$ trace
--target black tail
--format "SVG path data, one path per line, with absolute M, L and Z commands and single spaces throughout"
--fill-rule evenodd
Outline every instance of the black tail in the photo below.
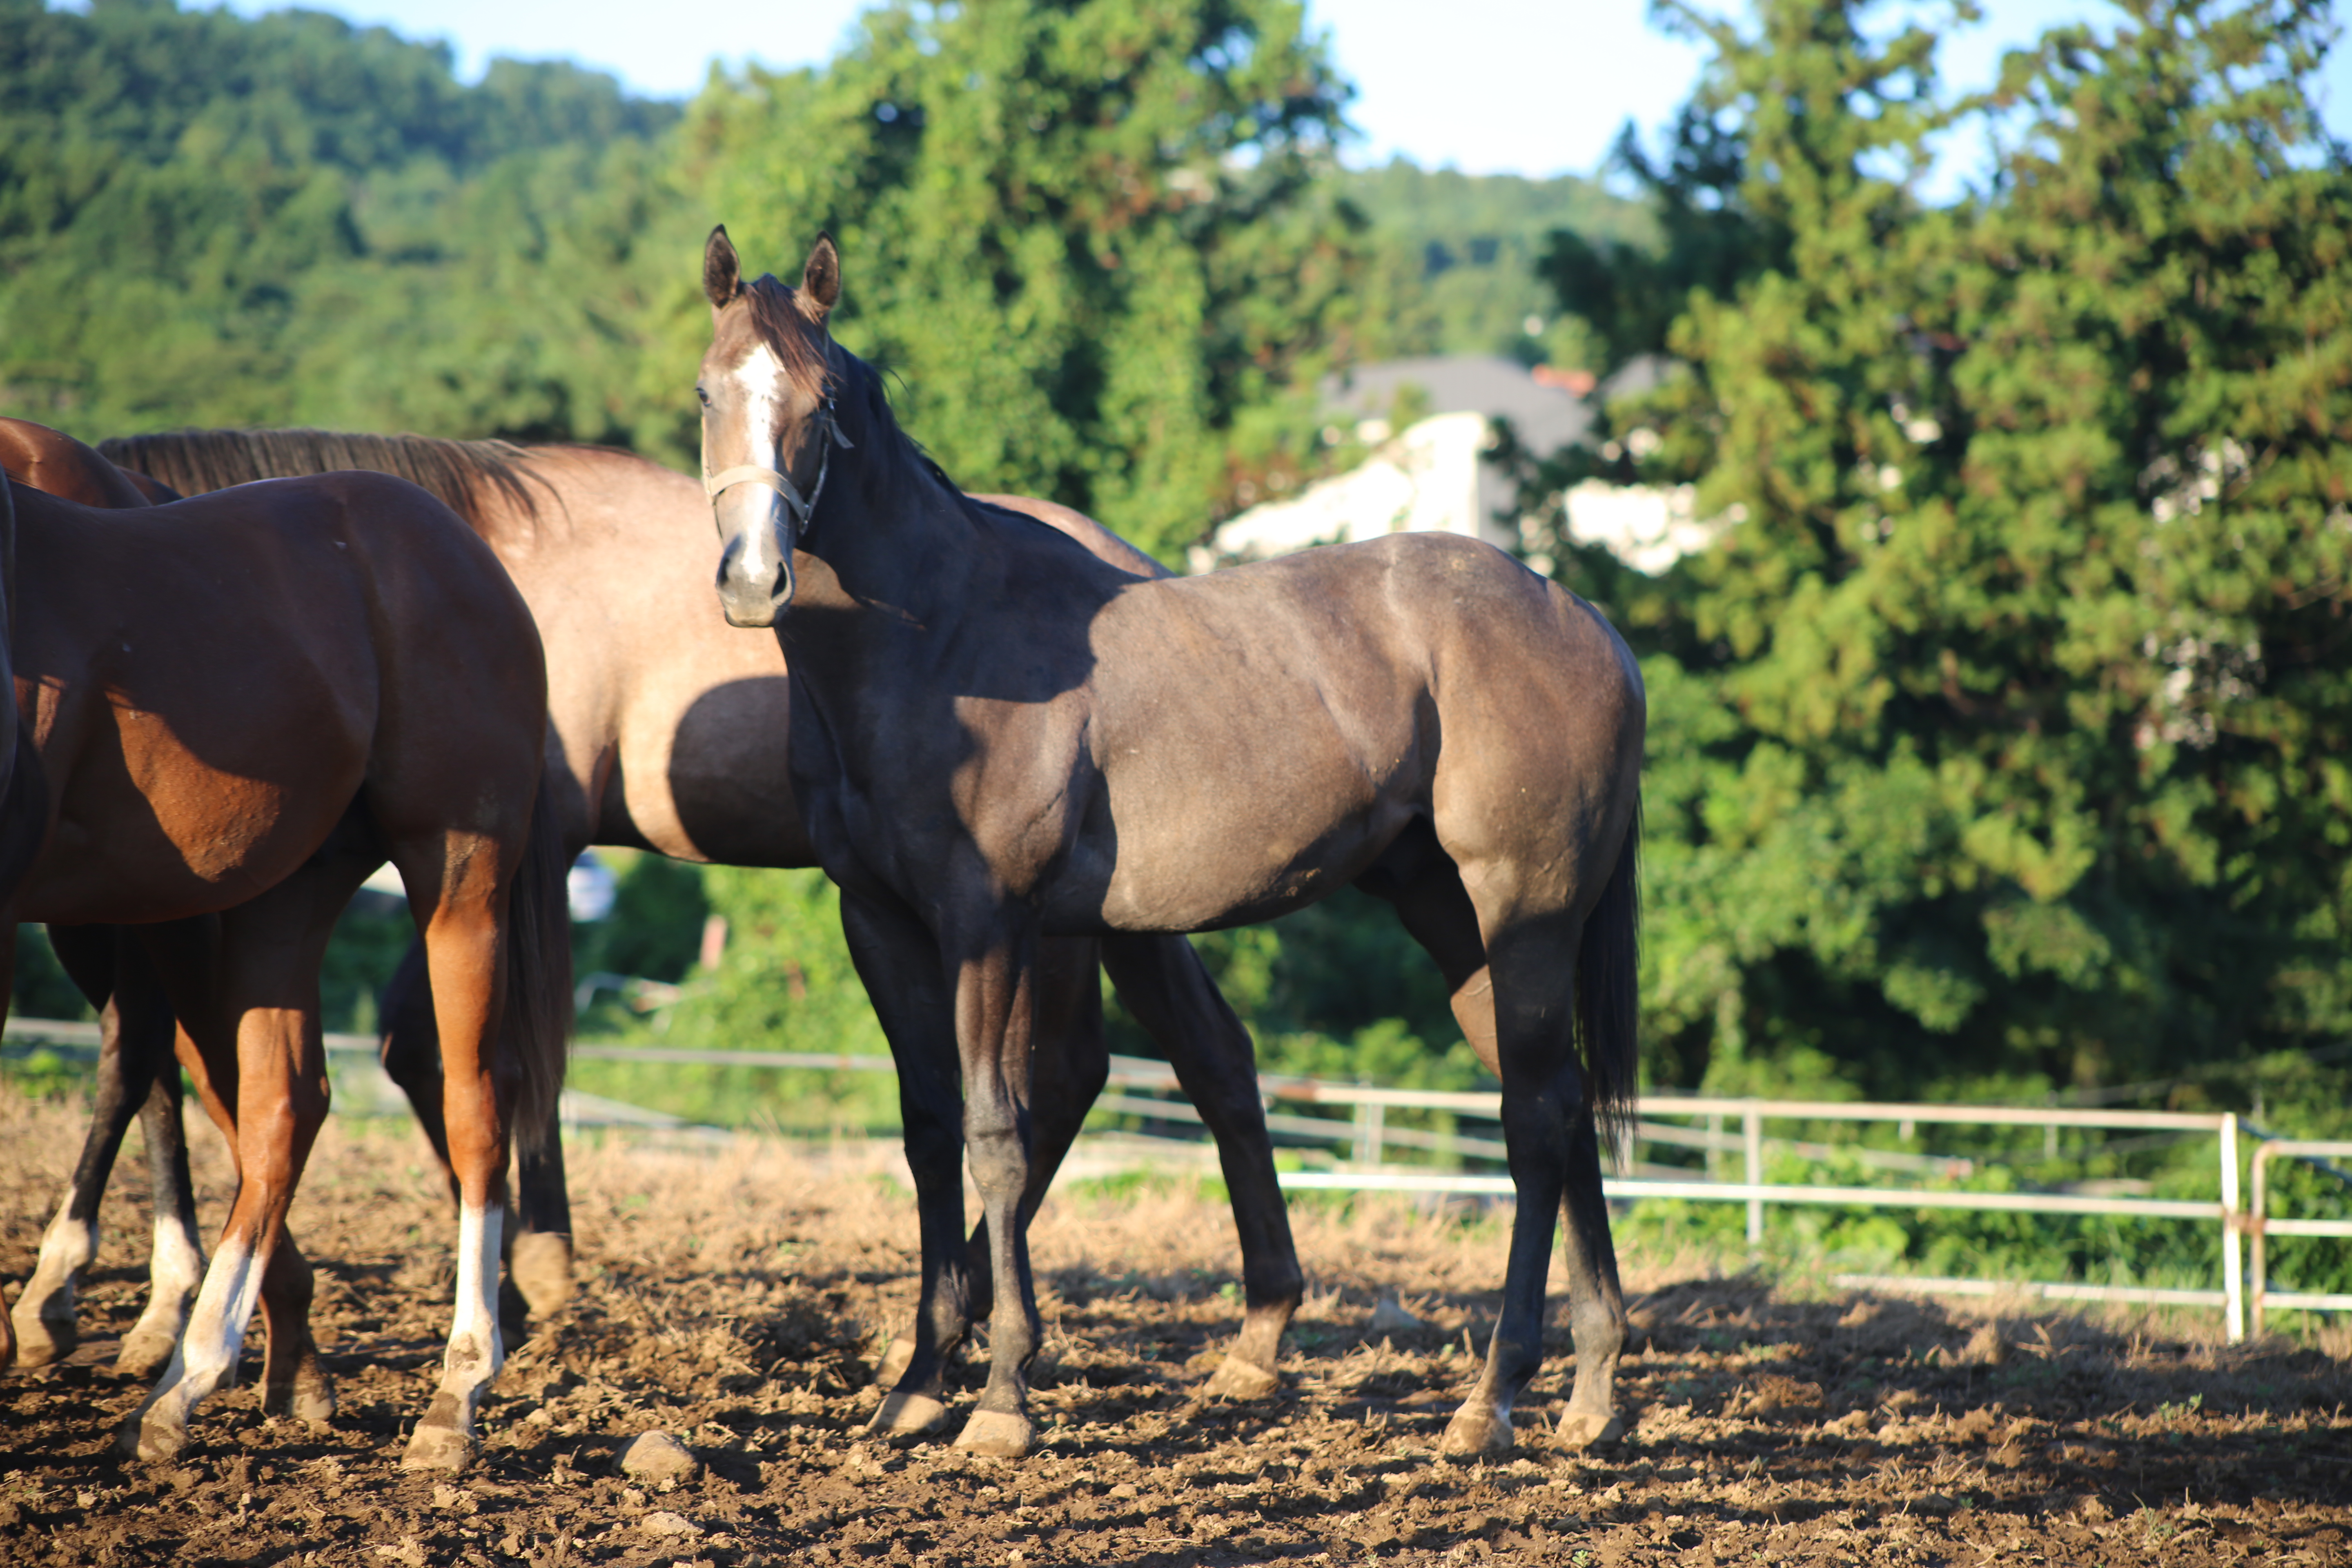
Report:
M 1584 928 L 1579 955 L 1577 1016 L 1578 1040 L 1591 1102 L 1606 1146 L 1622 1149 L 1632 1131 L 1638 1082 L 1639 946 L 1639 846 L 1643 828 L 1639 789 L 1615 868 Z
M 564 1078 L 572 1017 L 572 989 L 566 858 L 549 780 L 541 779 L 525 855 L 509 894 L 506 954 L 506 1038 L 518 1054 L 522 1073 L 516 1111 L 515 1142 L 520 1149 L 537 1152 L 556 1135 L 558 1100 Z

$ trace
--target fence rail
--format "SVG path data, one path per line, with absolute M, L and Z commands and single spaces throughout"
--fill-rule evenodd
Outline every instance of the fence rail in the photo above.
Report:
M 1819 1205 L 2110 1216 L 2219 1225 L 2224 1262 L 2220 1289 L 1840 1275 L 1842 1286 L 1971 1295 L 2019 1292 L 2048 1299 L 2221 1307 L 2231 1342 L 2262 1329 L 2266 1308 L 2352 1312 L 2352 1295 L 2273 1289 L 2266 1279 L 2264 1244 L 2268 1237 L 2352 1238 L 2352 1220 L 2270 1217 L 2267 1171 L 2272 1158 L 2298 1158 L 2336 1173 L 2324 1159 L 2352 1156 L 2352 1142 L 2258 1138 L 2252 1162 L 2252 1205 L 2240 1204 L 2240 1119 L 2236 1114 L 2126 1110 L 2091 1106 L 2045 1108 L 1791 1100 L 1652 1094 L 1636 1100 L 1634 1139 L 1706 1152 L 1711 1174 L 1704 1178 L 1637 1175 L 1603 1181 L 1611 1201 L 1665 1198 L 1745 1204 L 1749 1244 L 1761 1244 L 1767 1205 Z M 1817 1160 L 1834 1153 L 1867 1165 L 1953 1178 L 1973 1173 L 1974 1160 L 1765 1138 L 1767 1121 L 1893 1123 L 1906 1142 L 1919 1125 L 2045 1128 L 2053 1142 L 2058 1130 L 2130 1131 L 2173 1137 L 2216 1136 L 2220 1201 L 2173 1200 L 2087 1192 L 1990 1193 L 1936 1188 L 1774 1183 L 1760 1180 L 1768 1146 Z M 1498 1093 L 1402 1089 L 1264 1075 L 1269 1131 L 1347 1145 L 1352 1168 L 1281 1173 L 1285 1189 L 1511 1196 L 1507 1175 L 1384 1169 L 1390 1145 L 1490 1161 L 1505 1157 L 1501 1140 L 1388 1126 L 1386 1111 L 1406 1109 L 1498 1122 Z M 583 1044 L 572 1047 L 574 1059 L 768 1069 L 895 1071 L 889 1057 Z M 1181 1088 L 1168 1063 L 1114 1056 L 1098 1110 L 1197 1125 L 1200 1114 L 1181 1097 Z M 100 1042 L 96 1023 L 10 1019 L 7 1040 L 93 1053 Z M 330 1033 L 323 1042 L 331 1053 L 375 1053 L 373 1037 Z M 1270 1110 L 1275 1102 L 1349 1109 L 1349 1118 L 1297 1115 Z M 1746 1180 L 1715 1179 L 1716 1155 L 1738 1151 Z M 1684 1118 L 1705 1118 L 1705 1130 L 1672 1125 Z M 2251 1270 L 2241 1247 L 2251 1237 Z

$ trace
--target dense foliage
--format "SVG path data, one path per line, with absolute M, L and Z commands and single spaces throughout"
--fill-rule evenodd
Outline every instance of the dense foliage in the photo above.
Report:
M 647 240 L 691 232 L 664 184 L 653 139 L 677 117 L 672 106 L 625 99 L 610 79 L 559 64 L 498 63 L 478 87 L 457 85 L 446 52 L 313 13 L 281 12 L 253 20 L 138 0 L 99 0 L 87 13 L 49 9 L 39 0 L 0 0 L 0 405 L 89 437 L 178 424 L 273 423 L 629 440 L 637 429 L 641 291 L 627 268 Z
M 1675 247 L 1635 257 L 1563 239 L 1551 255 L 1565 306 L 1601 314 L 1631 299 L 1619 351 L 1668 350 L 1682 368 L 1547 475 L 1696 483 L 1698 511 L 1727 529 L 1719 545 L 1649 581 L 1566 547 L 1577 578 L 1612 607 L 1646 651 L 1654 722 L 1649 797 L 1654 1069 L 1663 1078 L 1738 1086 L 1765 1065 L 1888 1093 L 2103 1083 L 2339 1037 L 2352 1025 L 2352 638 L 2347 439 L 2352 433 L 2352 170 L 2317 131 L 2306 92 L 2326 17 L 2290 0 L 2135 0 L 2114 33 L 2068 27 L 2009 62 L 1990 100 L 1953 104 L 1937 92 L 1931 33 L 1917 25 L 1877 39 L 1855 5 L 1766 0 L 1755 33 L 1706 22 L 1720 56 L 1658 180 Z M 1994 134 L 1998 172 L 1964 201 L 1931 207 L 1916 192 L 1932 137 Z

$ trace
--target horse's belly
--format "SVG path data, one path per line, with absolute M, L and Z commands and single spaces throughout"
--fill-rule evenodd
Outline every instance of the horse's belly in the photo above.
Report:
M 21 897 L 20 918 L 60 923 L 137 923 L 220 911 L 247 901 L 300 868 L 331 831 L 340 812 L 313 822 L 314 812 L 282 810 L 283 804 L 256 797 L 241 816 L 196 821 L 121 820 L 100 831 L 75 818 L 62 820 L 27 878 Z
M 1186 813 L 1149 827 L 1122 818 L 1118 834 L 1082 840 L 1048 907 L 1048 930 L 1202 931 L 1268 920 L 1318 900 L 1358 878 L 1402 831 L 1412 812 L 1402 802 L 1383 800 L 1338 817 L 1213 812 Z
M 57 824 L 19 893 L 20 918 L 60 922 L 142 922 L 232 909 L 282 880 L 319 849 L 351 806 L 364 780 L 367 740 L 328 722 L 298 740 L 285 735 L 275 766 L 247 747 L 190 748 L 151 715 L 118 709 L 112 735 L 53 773 L 63 778 Z

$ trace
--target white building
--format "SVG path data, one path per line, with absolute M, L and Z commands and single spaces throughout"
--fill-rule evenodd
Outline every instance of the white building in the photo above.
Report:
M 1464 356 L 1400 361 L 1360 369 L 1345 384 L 1326 388 L 1336 411 L 1356 418 L 1358 437 L 1376 444 L 1359 468 L 1317 483 L 1297 496 L 1260 505 L 1228 521 L 1191 554 L 1192 570 L 1267 557 L 1318 544 L 1365 540 L 1397 531 L 1438 531 L 1479 538 L 1507 550 L 1533 544 L 1511 512 L 1517 490 L 1486 458 L 1497 417 L 1508 417 L 1523 446 L 1546 454 L 1581 437 L 1590 426 L 1593 402 L 1538 380 L 1512 361 Z M 1721 523 L 1695 518 L 1691 488 L 1615 487 L 1587 479 L 1565 496 L 1570 535 L 1581 543 L 1604 545 L 1637 570 L 1654 574 L 1720 536 Z M 1382 416 L 1407 385 L 1418 388 L 1435 413 L 1392 435 Z M 1595 399 L 1613 395 L 1631 374 L 1655 375 L 1652 368 L 1639 365 L 1598 390 Z M 1548 570 L 1549 563 L 1531 554 L 1530 563 Z

